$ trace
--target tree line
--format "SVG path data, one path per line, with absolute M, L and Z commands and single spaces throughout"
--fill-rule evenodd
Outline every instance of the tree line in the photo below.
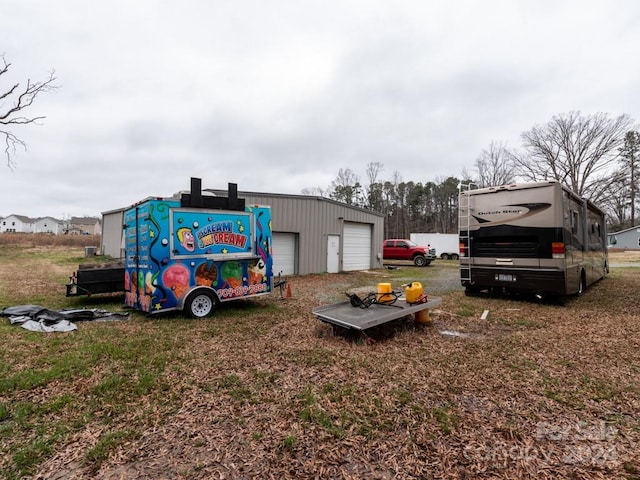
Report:
M 634 122 L 626 113 L 615 118 L 603 113 L 584 115 L 577 110 L 568 113 L 556 115 L 547 124 L 537 125 L 521 134 L 522 145 L 518 148 L 509 148 L 505 142 L 493 141 L 474 160 L 470 169 L 464 168 L 459 176 L 452 176 L 425 183 L 404 180 L 396 170 L 389 181 L 380 178 L 385 166 L 379 162 L 368 163 L 366 170 L 366 180 L 364 184 L 350 168 L 341 169 L 329 187 L 325 189 L 318 187 L 303 189 L 302 194 L 325 196 L 344 203 L 376 211 L 385 214 L 385 238 L 407 238 L 413 232 L 456 233 L 458 223 L 458 194 L 460 185 L 472 182 L 480 187 L 504 185 L 514 183 L 554 180 L 561 182 L 580 195 L 589 199 L 606 212 L 609 231 L 616 231 L 638 225 L 637 210 L 640 205 L 638 191 L 640 176 L 640 135 Z
M 317 188 L 303 190 L 302 194 L 312 194 L 325 196 L 344 203 L 376 211 L 385 215 L 384 229 L 385 238 L 408 238 L 411 232 L 430 232 L 453 233 L 457 232 L 458 218 L 458 187 L 461 179 L 453 177 L 425 183 L 403 180 L 398 172 L 394 172 L 392 180 L 380 180 L 375 176 L 369 178 L 369 182 L 363 186 L 355 174 L 349 169 L 340 169 L 330 188 L 323 191 Z M 368 172 L 374 170 L 379 173 L 383 171 L 383 165 L 378 162 L 367 165 Z

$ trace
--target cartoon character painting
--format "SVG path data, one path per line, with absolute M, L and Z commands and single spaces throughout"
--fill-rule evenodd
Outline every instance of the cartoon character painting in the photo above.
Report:
M 176 234 L 178 238 L 180 244 L 183 248 L 189 252 L 195 251 L 195 238 L 192 231 L 189 227 L 182 227 L 177 230 Z

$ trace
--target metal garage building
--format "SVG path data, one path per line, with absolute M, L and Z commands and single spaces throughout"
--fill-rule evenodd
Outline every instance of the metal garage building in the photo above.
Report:
M 640 249 L 640 226 L 635 226 L 630 228 L 616 232 L 612 232 L 607 235 L 608 239 L 608 247 L 614 249 L 631 249 L 635 250 Z
M 382 267 L 382 251 L 384 218 L 382 214 L 351 206 L 322 197 L 298 195 L 275 194 L 239 191 L 238 196 L 245 199 L 247 205 L 258 204 L 271 206 L 273 231 L 274 275 L 282 274 L 287 275 L 363 270 Z M 103 231 L 101 253 L 116 258 L 122 258 L 124 246 L 122 238 L 123 208 L 103 213 Z M 203 194 L 209 193 L 218 196 L 226 196 L 228 191 L 204 189 Z

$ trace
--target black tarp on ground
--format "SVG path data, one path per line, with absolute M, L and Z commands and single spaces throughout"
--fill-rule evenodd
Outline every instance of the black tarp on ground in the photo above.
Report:
M 47 332 L 64 332 L 76 330 L 77 326 L 72 322 L 77 321 L 105 321 L 120 320 L 128 318 L 129 313 L 117 313 L 96 309 L 74 309 L 52 310 L 36 305 L 23 305 L 19 306 L 8 307 L 0 311 L 0 315 L 9 317 L 10 324 L 19 324 L 23 328 L 34 331 Z

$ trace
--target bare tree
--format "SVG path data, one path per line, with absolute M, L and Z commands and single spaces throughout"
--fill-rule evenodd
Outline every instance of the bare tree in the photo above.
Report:
M 384 165 L 380 162 L 371 162 L 367 164 L 366 173 L 369 184 L 377 183 L 379 175 L 384 171 Z
M 620 149 L 621 162 L 624 169 L 624 175 L 629 186 L 629 198 L 631 226 L 635 226 L 636 215 L 635 214 L 635 207 L 637 196 L 638 180 L 640 176 L 640 134 L 636 131 L 630 131 L 625 134 L 624 145 Z
M 514 156 L 518 175 L 527 180 L 537 181 L 553 179 L 567 185 L 576 192 L 597 202 L 606 197 L 613 181 L 612 170 L 619 154 L 618 149 L 623 144 L 625 132 L 629 130 L 632 123 L 631 118 L 625 114 L 612 119 L 606 114 L 600 113 L 586 117 L 575 111 L 555 116 L 545 125 L 537 125 L 521 135 L 526 154 Z
M 329 193 L 329 188 L 325 189 L 319 186 L 315 186 L 317 187 L 306 187 L 301 190 L 301 194 L 304 195 L 311 196 L 328 197 Z
M 482 150 L 480 156 L 476 159 L 472 176 L 480 187 L 496 186 L 509 184 L 515 182 L 515 168 L 514 157 L 507 148 L 505 143 L 499 143 L 492 141 L 487 149 Z M 463 171 L 463 175 L 468 175 L 468 173 Z
M 378 182 L 378 178 L 384 169 L 382 162 L 371 162 L 367 164 L 366 173 L 368 181 L 368 184 L 365 188 L 366 204 L 371 210 L 382 211 L 383 205 L 382 184 Z
M 350 205 L 363 206 L 362 188 L 357 175 L 349 168 L 345 169 L 340 168 L 336 179 L 332 182 L 331 186 L 333 190 L 329 196 L 334 199 Z
M 629 189 L 624 183 L 623 179 L 621 177 L 620 185 L 619 187 L 611 190 L 611 194 L 601 201 L 599 205 L 604 209 L 608 216 L 608 220 L 609 226 L 615 229 L 623 229 L 629 226 L 628 216 L 629 198 Z
M 24 87 L 19 83 L 15 83 L 11 86 L 4 93 L 0 92 L 0 136 L 4 137 L 5 146 L 4 150 L 9 168 L 13 168 L 15 165 L 11 155 L 16 152 L 16 147 L 20 146 L 26 150 L 26 143 L 12 132 L 12 127 L 29 124 L 35 124 L 47 117 L 41 116 L 26 116 L 25 111 L 31 107 L 39 94 L 51 91 L 58 88 L 54 83 L 56 79 L 52 70 L 47 80 L 39 82 L 33 82 L 28 78 Z M 7 74 L 11 66 L 1 54 L 0 77 Z

